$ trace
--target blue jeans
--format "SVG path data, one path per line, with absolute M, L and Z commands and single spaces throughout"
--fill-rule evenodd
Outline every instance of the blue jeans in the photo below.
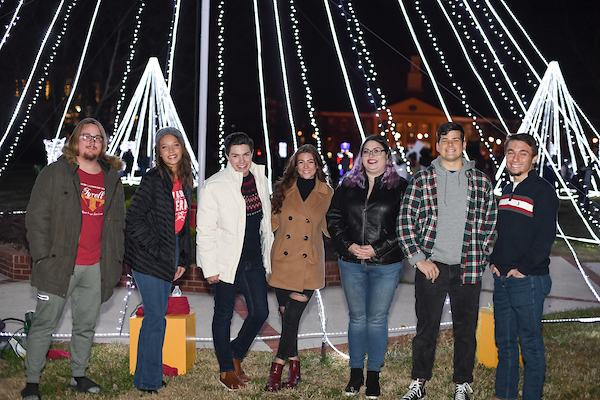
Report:
M 144 317 L 139 333 L 136 369 L 133 380 L 135 388 L 147 390 L 159 390 L 162 386 L 163 367 L 162 358 L 162 351 L 166 326 L 166 321 L 165 317 L 172 283 L 134 270 L 133 274 L 142 298 Z M 175 241 L 175 266 L 177 267 L 179 255 L 179 246 L 177 235 Z
M 249 261 L 240 261 L 237 270 L 234 285 L 220 281 L 213 286 L 215 305 L 212 325 L 213 341 L 217 358 L 220 368 L 220 372 L 234 371 L 233 358 L 243 360 L 255 338 L 261 329 L 268 316 L 267 291 L 267 285 L 264 266 L 261 258 Z M 235 307 L 236 297 L 238 287 L 242 290 L 247 306 L 248 314 L 236 338 L 230 342 L 231 321 Z
M 144 316 L 139 334 L 136 368 L 133 381 L 135 388 L 149 390 L 157 390 L 161 388 L 163 372 L 162 363 L 162 351 L 166 326 L 165 316 L 172 283 L 134 270 L 133 274 L 142 298 L 144 312 Z
M 475 284 L 462 284 L 462 269 L 460 265 L 451 265 L 435 262 L 439 270 L 439 276 L 432 284 L 418 268 L 415 275 L 415 307 L 417 319 L 417 332 L 413 340 L 412 353 L 412 371 L 411 375 L 413 379 L 421 378 L 427 380 L 431 379 L 440 324 L 445 299 L 448 294 L 450 299 L 453 325 L 454 349 L 454 368 L 453 381 L 457 383 L 472 383 L 476 349 L 476 330 L 478 318 L 481 281 Z
M 549 275 L 538 276 L 534 275 L 519 278 L 494 275 L 494 292 L 493 297 L 495 325 L 495 335 L 499 360 L 496 373 L 495 396 L 501 400 L 518 399 L 519 369 L 519 342 L 525 365 L 522 400 L 541 400 L 545 373 L 545 352 L 543 340 L 541 333 L 543 306 L 545 298 L 550 291 L 552 283 Z
M 349 310 L 349 327 L 348 332 L 350 363 L 350 367 L 363 369 L 366 354 L 368 353 L 367 371 L 379 371 L 384 363 L 384 358 L 388 340 L 388 319 L 389 309 L 402 273 L 402 262 L 385 265 L 369 265 L 349 262 L 338 259 L 341 280 Z

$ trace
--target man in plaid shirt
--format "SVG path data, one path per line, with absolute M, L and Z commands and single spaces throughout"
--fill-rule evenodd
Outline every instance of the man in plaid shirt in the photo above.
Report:
M 466 147 L 464 130 L 458 123 L 448 122 L 438 128 L 436 149 L 440 156 L 426 169 L 417 173 L 409 185 L 402 203 L 398 220 L 398 231 L 399 241 L 409 263 L 416 268 L 415 285 L 417 332 L 413 340 L 412 369 L 412 383 L 402 399 L 409 400 L 423 399 L 425 395 L 425 382 L 431 378 L 442 311 L 446 296 L 450 297 L 455 345 L 454 349 L 454 365 L 455 399 L 469 399 L 467 391 L 471 392 L 476 346 L 476 331 L 482 275 L 487 266 L 496 223 L 497 209 L 491 183 L 485 174 L 475 168 L 474 162 L 465 160 L 462 155 Z

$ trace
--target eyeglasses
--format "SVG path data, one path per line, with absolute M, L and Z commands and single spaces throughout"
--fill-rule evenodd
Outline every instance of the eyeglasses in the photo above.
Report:
M 93 136 L 89 134 L 82 134 L 81 137 L 83 141 L 88 142 L 92 141 L 92 140 L 97 143 L 101 143 L 104 141 L 104 137 L 103 139 L 102 135 Z
M 376 148 L 372 150 L 367 149 L 363 149 L 362 154 L 363 157 L 368 157 L 372 154 L 373 156 L 377 157 L 386 152 L 385 151 L 385 150 L 381 148 Z

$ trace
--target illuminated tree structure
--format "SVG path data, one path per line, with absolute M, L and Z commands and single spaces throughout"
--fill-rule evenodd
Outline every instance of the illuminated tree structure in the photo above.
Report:
M 108 153 L 123 158 L 127 164 L 123 178 L 123 183 L 134 184 L 139 184 L 141 177 L 154 163 L 155 134 L 158 129 L 168 126 L 175 127 L 183 133 L 186 147 L 190 153 L 195 183 L 197 183 L 198 163 L 176 110 L 157 58 L 150 58 L 130 103 L 113 138 L 108 147 Z

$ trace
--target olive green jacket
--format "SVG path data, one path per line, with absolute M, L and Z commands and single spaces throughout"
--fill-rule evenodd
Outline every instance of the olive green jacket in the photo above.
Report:
M 82 223 L 81 204 L 81 189 L 77 163 L 69 163 L 62 155 L 56 162 L 44 168 L 36 179 L 27 209 L 26 220 L 27 235 L 31 256 L 34 262 L 31 278 L 31 285 L 41 290 L 66 298 L 70 278 L 74 270 Z M 101 243 L 100 265 L 101 273 L 101 295 L 103 303 L 111 297 L 114 287 L 121 277 L 123 265 L 125 214 L 124 192 L 118 171 L 110 165 L 113 157 L 105 156 L 99 162 L 103 170 L 105 190 L 104 221 Z

